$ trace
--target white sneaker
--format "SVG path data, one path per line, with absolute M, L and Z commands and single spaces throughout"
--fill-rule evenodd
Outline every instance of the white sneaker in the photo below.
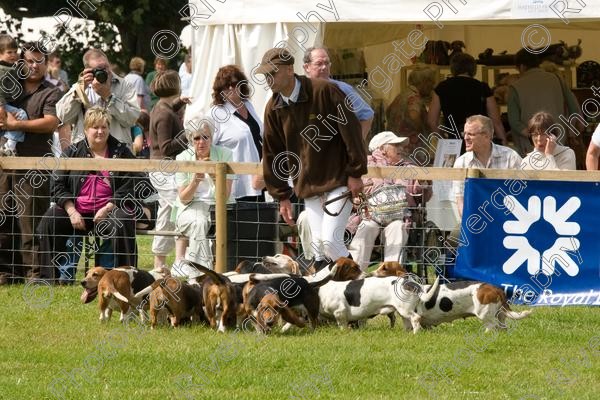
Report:
M 196 278 L 204 274 L 184 260 L 180 260 L 179 262 L 175 262 L 171 269 L 171 275 L 174 277 L 178 277 L 187 279 L 191 279 Z

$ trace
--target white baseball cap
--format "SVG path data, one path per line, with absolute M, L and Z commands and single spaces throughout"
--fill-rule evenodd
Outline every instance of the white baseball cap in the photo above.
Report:
M 399 137 L 394 133 L 390 131 L 385 131 L 377 134 L 370 140 L 369 145 L 369 150 L 372 152 L 379 148 L 385 144 L 396 144 L 401 143 L 407 140 L 407 137 Z

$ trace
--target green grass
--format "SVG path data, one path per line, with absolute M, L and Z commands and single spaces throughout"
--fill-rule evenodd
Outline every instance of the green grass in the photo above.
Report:
M 121 325 L 116 317 L 106 325 L 99 324 L 96 304 L 83 305 L 79 301 L 80 288 L 74 287 L 41 288 L 52 292 L 51 303 L 34 308 L 23 298 L 26 286 L 0 287 L 0 338 L 0 399 L 39 399 L 54 398 L 48 388 L 56 377 L 75 377 L 62 385 L 65 399 L 185 399 L 189 398 L 264 399 L 297 398 L 348 399 L 425 399 L 429 394 L 417 383 L 437 368 L 446 368 L 447 378 L 436 378 L 431 398 L 466 399 L 519 399 L 530 394 L 537 399 L 597 399 L 600 392 L 600 342 L 589 342 L 597 333 L 598 308 L 539 308 L 527 319 L 515 323 L 514 330 L 493 336 L 480 334 L 481 324 L 473 319 L 447 324 L 414 336 L 397 327 L 391 331 L 386 318 L 380 317 L 370 321 L 364 329 L 343 332 L 332 326 L 320 327 L 313 333 L 301 330 L 266 337 L 244 332 L 219 334 L 201 326 L 172 329 L 164 327 L 154 331 Z M 464 353 L 454 362 L 458 350 Z
M 219 334 L 203 326 L 184 327 L 177 329 L 162 327 L 154 331 L 132 324 L 124 326 L 118 322 L 118 314 L 106 325 L 98 321 L 97 301 L 85 306 L 79 302 L 80 287 L 37 287 L 17 285 L 0 289 L 0 399 L 278 399 L 598 399 L 600 391 L 600 334 L 597 329 L 600 309 L 587 307 L 537 308 L 529 318 L 514 323 L 509 331 L 497 334 L 481 334 L 481 322 L 474 319 L 462 320 L 413 335 L 403 331 L 400 326 L 390 330 L 387 318 L 377 317 L 360 330 L 342 331 L 333 326 L 321 326 L 314 332 L 297 329 L 284 334 L 276 333 L 266 337 L 247 332 Z M 53 396 L 49 388 L 59 377 L 64 379 Z M 423 379 L 434 377 L 427 393 Z M 436 369 L 446 370 L 446 376 L 434 375 Z M 152 258 L 139 264 L 150 267 Z

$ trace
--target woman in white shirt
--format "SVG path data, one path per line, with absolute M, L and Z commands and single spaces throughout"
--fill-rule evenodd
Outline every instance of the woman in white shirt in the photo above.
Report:
M 212 144 L 225 147 L 233 151 L 233 162 L 251 162 L 258 163 L 262 160 L 263 125 L 261 120 L 249 100 L 251 90 L 249 81 L 243 72 L 236 65 L 228 65 L 218 69 L 213 85 L 213 106 L 211 110 L 211 115 L 216 125 Z M 239 175 L 233 185 L 232 193 L 237 202 L 248 202 L 265 201 L 262 189 L 264 185 L 260 177 L 249 175 Z
M 571 148 L 558 144 L 556 136 L 551 133 L 555 124 L 553 116 L 546 112 L 538 112 L 532 116 L 528 122 L 528 130 L 532 140 L 534 148 L 523 160 L 521 165 L 522 169 L 529 170 L 576 170 L 576 160 L 574 151 Z

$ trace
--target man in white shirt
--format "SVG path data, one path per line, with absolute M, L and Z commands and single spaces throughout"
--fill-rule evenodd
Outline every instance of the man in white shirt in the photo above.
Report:
M 494 130 L 492 120 L 486 116 L 480 115 L 468 117 L 464 126 L 464 139 L 466 148 L 466 152 L 457 159 L 454 164 L 454 168 L 506 169 L 519 169 L 523 159 L 513 150 L 505 146 L 497 145 L 492 142 Z M 454 192 L 459 213 L 462 217 L 464 194 L 464 181 L 454 181 Z
M 600 148 L 600 123 L 596 128 L 591 138 L 589 146 L 587 151 L 586 158 L 586 170 L 599 170 Z
M 344 82 L 332 79 L 330 75 L 331 62 L 327 50 L 322 47 L 311 47 L 306 50 L 303 60 L 304 64 L 303 67 L 308 77 L 314 79 L 318 78 L 328 80 L 336 84 L 341 91 L 345 94 L 347 98 L 345 104 L 357 117 L 361 125 L 363 140 L 366 140 L 371 128 L 374 116 L 374 111 L 364 100 L 352 86 Z M 348 106 L 348 101 L 352 105 Z

